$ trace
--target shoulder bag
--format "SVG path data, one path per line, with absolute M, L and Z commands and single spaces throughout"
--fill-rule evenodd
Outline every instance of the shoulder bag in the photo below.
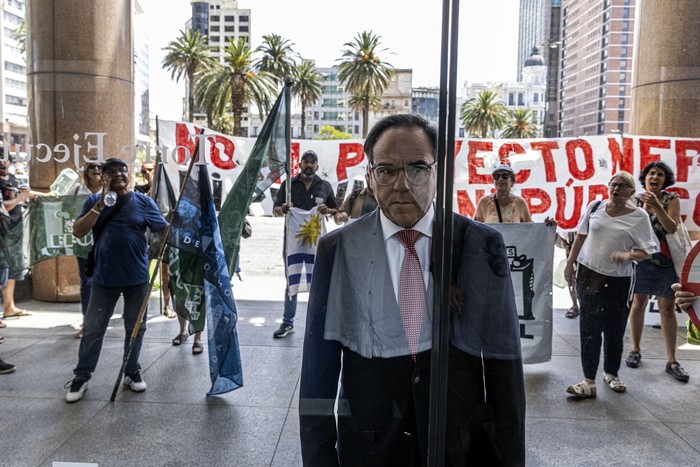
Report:
M 88 254 L 84 265 L 83 272 L 87 277 L 93 277 L 95 267 L 96 266 L 94 254 L 95 247 L 97 243 L 99 235 L 110 221 L 111 221 L 131 197 L 134 192 L 130 192 L 116 204 L 113 209 L 105 218 L 103 222 L 93 227 L 93 245 Z

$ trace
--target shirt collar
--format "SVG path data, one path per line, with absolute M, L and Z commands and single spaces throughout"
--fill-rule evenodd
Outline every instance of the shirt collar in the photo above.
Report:
M 433 203 L 431 203 L 429 209 L 426 213 L 411 229 L 419 231 L 423 235 L 429 238 L 432 238 L 433 224 L 435 215 Z M 395 224 L 387 218 L 380 208 L 380 218 L 383 234 L 384 241 L 395 235 L 398 232 L 405 229 Z

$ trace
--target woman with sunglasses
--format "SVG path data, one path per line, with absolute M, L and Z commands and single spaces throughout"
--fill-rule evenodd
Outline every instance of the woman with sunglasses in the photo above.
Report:
M 83 183 L 77 187 L 74 194 L 79 195 L 87 195 L 94 194 L 102 190 L 101 164 L 97 163 L 88 163 L 83 170 Z M 83 271 L 86 260 L 84 258 L 76 257 L 77 261 L 80 280 L 80 298 L 82 315 L 84 316 L 86 312 L 89 300 L 91 288 L 91 283 L 90 278 L 85 275 Z M 84 333 L 81 325 L 81 329 L 73 336 L 77 339 L 80 339 Z
M 660 315 L 661 327 L 666 347 L 667 361 L 665 371 L 679 381 L 688 382 L 689 376 L 675 358 L 676 344 L 677 322 L 674 304 L 674 292 L 670 286 L 679 281 L 674 268 L 665 235 L 676 231 L 682 221 L 680 215 L 680 202 L 678 194 L 664 190 L 675 183 L 675 176 L 671 168 L 665 163 L 657 161 L 646 165 L 640 173 L 639 180 L 645 188 L 645 192 L 637 196 L 637 205 L 643 208 L 649 215 L 654 232 L 659 242 L 661 251 L 652 255 L 650 259 L 642 261 L 637 265 L 637 277 L 634 296 L 629 317 L 632 342 L 632 349 L 626 360 L 626 366 L 637 369 L 641 359 L 641 337 L 644 325 L 644 317 L 650 295 L 656 295 Z
M 595 380 L 600 358 L 601 344 L 604 344 L 604 381 L 613 391 L 621 393 L 627 390 L 618 375 L 622 357 L 624 336 L 634 275 L 634 262 L 647 259 L 658 250 L 658 243 L 647 214 L 644 210 L 629 202 L 634 192 L 634 178 L 628 172 L 620 171 L 613 176 L 608 185 L 609 199 L 604 201 L 593 201 L 588 207 L 579 225 L 565 271 L 567 282 L 575 278 L 580 305 L 580 324 L 581 358 L 584 376 L 584 381 L 568 387 L 567 392 L 579 398 L 596 398 L 596 387 Z M 573 265 L 578 262 L 577 271 Z
M 480 222 L 493 223 L 510 223 L 533 222 L 527 204 L 523 198 L 512 193 L 511 190 L 515 182 L 515 174 L 512 168 L 508 165 L 500 165 L 494 169 L 492 174 L 496 191 L 493 195 L 482 197 L 478 203 L 474 219 Z

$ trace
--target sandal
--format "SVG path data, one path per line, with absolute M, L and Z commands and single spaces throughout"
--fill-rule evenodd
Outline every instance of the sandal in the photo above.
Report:
M 568 387 L 566 392 L 580 398 L 596 398 L 596 387 L 595 383 L 588 383 L 585 379 L 583 381 L 574 385 Z
M 188 338 L 190 334 L 184 333 L 186 334 L 178 334 L 172 341 L 172 345 L 174 346 L 178 346 L 185 342 Z
M 4 337 L 2 336 L 0 336 L 0 343 L 1 345 L 4 341 Z
M 31 316 L 32 314 L 27 312 L 27 311 L 19 309 L 14 313 L 12 314 L 5 314 L 2 319 L 16 319 L 22 317 Z
M 5 328 L 8 326 L 3 322 L 0 320 L 0 329 Z
M 166 307 L 164 311 L 164 314 L 166 317 L 171 319 L 176 317 L 176 313 L 169 307 Z
M 637 368 L 639 365 L 641 358 L 642 358 L 640 353 L 636 351 L 632 350 L 629 354 L 626 360 L 626 365 L 631 368 Z
M 666 368 L 666 372 L 671 375 L 677 380 L 683 382 L 689 382 L 689 375 L 682 367 L 677 361 L 667 363 Z
M 579 309 L 574 307 L 572 307 L 566 312 L 565 317 L 568 318 L 572 319 L 578 317 L 580 312 L 579 313 Z
M 604 377 L 605 383 L 615 392 L 621 393 L 626 391 L 626 384 L 622 383 L 619 377 L 606 373 L 605 372 Z
M 194 342 L 192 348 L 192 354 L 195 355 L 203 353 L 204 348 L 202 344 L 199 342 Z

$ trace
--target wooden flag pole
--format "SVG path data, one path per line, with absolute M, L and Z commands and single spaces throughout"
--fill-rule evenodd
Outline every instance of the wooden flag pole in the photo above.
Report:
M 167 245 L 167 241 L 169 237 L 172 223 L 172 218 L 171 222 L 167 224 L 163 237 L 163 241 L 158 256 L 155 269 L 151 275 L 147 291 L 142 301 L 140 309 L 130 337 L 130 341 L 123 359 L 110 400 L 110 402 L 114 402 L 117 393 L 129 358 L 135 341 L 141 326 L 156 276 L 160 268 L 163 254 Z M 178 211 L 177 210 L 194 165 L 199 155 L 199 147 L 202 142 L 198 139 L 195 149 L 192 155 L 190 163 L 181 185 L 179 194 L 175 205 L 174 212 Z M 204 134 L 204 128 L 201 129 L 200 135 Z

